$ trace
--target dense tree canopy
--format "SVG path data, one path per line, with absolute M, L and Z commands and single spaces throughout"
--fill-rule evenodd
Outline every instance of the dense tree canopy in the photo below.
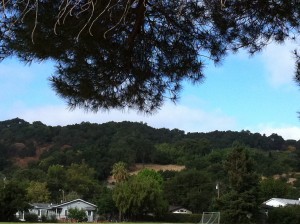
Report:
M 259 191 L 260 201 L 263 202 L 268 200 L 273 197 L 274 198 L 295 198 L 298 196 L 292 195 L 291 195 L 295 189 L 296 188 L 292 185 L 281 179 L 268 178 L 263 180 L 262 180 L 259 185 Z
M 26 199 L 26 190 L 20 186 L 17 182 L 8 182 L 3 189 L 3 187 L 0 188 L 0 208 L 1 206 L 0 213 L 0 220 L 1 222 L 6 221 L 10 221 L 10 222 L 15 220 L 15 216 L 16 212 L 21 211 L 27 211 L 30 207 Z
M 165 194 L 168 201 L 171 205 L 180 206 L 184 206 L 190 210 L 195 213 L 200 213 L 204 211 L 208 211 L 213 197 L 215 193 L 214 184 L 208 174 L 197 170 L 192 169 L 190 170 L 186 170 L 179 173 L 172 178 L 166 181 L 165 186 Z
M 229 185 L 228 191 L 219 198 L 216 201 L 217 208 L 221 209 L 223 216 L 223 223 L 252 223 L 257 215 L 258 205 L 258 186 L 259 180 L 257 175 L 254 170 L 253 162 L 249 154 L 243 146 L 236 144 L 232 150 L 227 157 L 224 163 L 224 168 L 228 175 L 228 179 Z
M 27 196 L 29 201 L 35 203 L 42 203 L 49 202 L 50 200 L 50 192 L 48 191 L 46 183 L 36 182 L 31 181 L 27 189 Z
M 164 199 L 163 194 L 162 183 L 163 179 L 159 174 L 152 170 L 144 170 L 135 175 L 131 176 L 128 180 L 117 184 L 113 191 L 113 199 L 115 202 L 117 207 L 122 214 L 126 214 L 126 213 L 130 216 L 134 216 L 143 215 L 151 213 L 155 215 L 160 215 L 164 213 L 167 207 L 167 203 Z
M 63 0 L 47 0 L 43 1 L 33 0 L 3 0 L 0 4 L 0 55 L 2 59 L 14 54 L 24 61 L 52 59 L 57 63 L 56 74 L 50 78 L 54 89 L 65 99 L 71 107 L 80 107 L 96 111 L 100 109 L 123 108 L 134 108 L 141 111 L 151 112 L 159 108 L 166 98 L 176 101 L 180 92 L 182 81 L 188 80 L 194 83 L 202 81 L 204 76 L 203 69 L 207 59 L 217 63 L 229 52 L 244 48 L 252 54 L 260 50 L 272 40 L 279 42 L 289 39 L 296 39 L 299 33 L 300 15 L 298 1 L 270 0 L 220 0 L 163 1 L 149 0 L 129 0 L 125 1 L 111 0 L 100 1 L 90 0 L 69 1 Z

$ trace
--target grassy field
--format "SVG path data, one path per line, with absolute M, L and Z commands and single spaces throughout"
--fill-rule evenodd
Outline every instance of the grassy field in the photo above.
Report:
M 128 224 L 172 224 L 174 223 L 169 223 L 163 222 L 165 223 L 159 222 L 123 222 L 121 223 Z M 37 223 L 24 222 L 24 224 L 38 224 L 36 223 L 43 224 L 60 224 L 59 222 L 55 223 L 49 223 L 35 222 Z M 0 222 L 0 224 L 19 224 L 23 222 L 21 222 Z M 80 224 L 93 224 L 93 222 L 90 222 L 86 223 L 80 222 Z M 101 222 L 101 224 L 111 224 L 114 222 L 110 222 L 104 223 L 106 222 Z M 64 222 L 64 224 L 72 224 L 70 223 L 74 224 L 74 222 Z M 100 224 L 100 222 L 98 223 Z M 178 224 L 177 222 L 176 224 Z
M 157 222 L 123 222 L 121 223 L 128 224 L 174 224 L 172 223 L 167 223 L 163 222 L 165 223 Z M 20 222 L 0 222 L 0 224 L 22 224 L 20 223 L 29 224 L 36 224 L 38 223 L 34 223 Z M 57 223 L 47 223 L 37 222 L 40 224 L 60 224 L 59 222 Z M 106 222 L 108 223 L 101 222 L 97 222 L 100 224 L 111 224 L 114 222 Z M 93 222 L 88 222 L 90 223 L 79 223 L 82 224 L 93 224 Z M 66 224 L 68 224 L 68 222 L 63 222 Z M 69 223 L 75 224 L 77 223 L 73 223 L 71 222 Z

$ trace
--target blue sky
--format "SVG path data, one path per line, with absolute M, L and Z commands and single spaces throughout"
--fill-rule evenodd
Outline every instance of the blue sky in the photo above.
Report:
M 19 117 L 29 122 L 40 121 L 51 126 L 73 124 L 85 121 L 96 123 L 102 123 L 110 121 L 142 121 L 155 128 L 177 128 L 189 132 L 205 132 L 217 130 L 231 130 L 236 131 L 247 130 L 268 135 L 277 133 L 287 139 L 300 139 L 300 120 L 297 113 L 300 109 L 300 87 L 293 81 L 294 69 L 294 63 L 291 52 L 294 48 L 293 44 L 289 43 L 284 45 L 278 45 L 272 44 L 262 52 L 253 57 L 249 57 L 244 51 L 234 55 L 229 55 L 222 63 L 216 67 L 212 64 L 208 64 L 205 70 L 206 78 L 202 84 L 193 85 L 185 82 L 180 100 L 175 104 L 167 101 L 163 107 L 155 114 L 150 116 L 141 114 L 134 111 L 119 111 L 113 110 L 109 112 L 87 113 L 82 110 L 69 111 L 63 99 L 59 98 L 51 88 L 48 79 L 54 71 L 53 63 L 33 63 L 29 66 L 22 63 L 13 58 L 7 59 L 0 63 L 0 121 Z

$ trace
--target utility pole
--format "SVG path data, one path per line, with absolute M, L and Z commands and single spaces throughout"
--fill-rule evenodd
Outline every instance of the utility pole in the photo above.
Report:
M 221 197 L 220 196 L 220 191 L 219 182 L 217 182 L 216 185 L 217 194 L 217 198 Z
M 60 189 L 58 190 L 62 192 L 62 204 L 65 200 L 64 193 L 64 190 L 62 189 Z

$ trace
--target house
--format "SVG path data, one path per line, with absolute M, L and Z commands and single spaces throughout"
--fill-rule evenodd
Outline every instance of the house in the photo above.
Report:
M 277 198 L 272 198 L 262 204 L 269 207 L 283 207 L 291 205 L 300 205 L 300 199 L 296 200 L 291 199 Z
M 34 214 L 36 214 L 37 215 L 39 220 L 41 220 L 43 215 L 44 216 L 47 217 L 49 212 L 48 210 L 53 206 L 53 204 L 47 203 L 33 203 L 29 204 L 31 205 L 31 210 L 30 208 L 29 213 Z
M 68 211 L 70 208 L 74 208 L 83 209 L 86 213 L 88 220 L 86 221 L 91 222 L 92 222 L 96 219 L 96 214 L 97 206 L 81 199 L 77 199 L 70 201 L 59 204 L 41 203 L 34 203 L 30 204 L 31 208 L 28 212 L 32 214 L 36 214 L 41 221 L 42 216 L 50 218 L 54 217 L 58 220 L 67 220 L 68 218 Z M 24 212 L 19 212 L 15 215 L 22 221 L 25 221 L 24 216 L 25 218 Z
M 42 218 L 42 216 L 48 217 L 50 216 L 49 211 L 49 209 L 51 209 L 53 205 L 54 204 L 46 203 L 29 203 L 30 207 L 31 207 L 28 211 L 28 213 L 37 215 L 38 219 L 41 220 Z M 22 211 L 18 211 L 16 214 L 16 217 L 21 221 L 25 221 L 25 216 L 26 212 Z
M 191 214 L 193 213 L 189 210 L 181 206 L 170 206 L 169 208 L 169 212 L 176 214 Z
M 85 201 L 81 199 L 77 199 L 75 200 L 74 200 L 57 205 L 52 206 L 49 210 L 52 214 L 55 214 L 58 220 L 63 219 L 68 219 L 68 211 L 70 208 L 74 208 L 83 209 L 86 213 L 88 220 L 86 221 L 91 222 L 95 221 L 93 220 L 95 219 L 97 206 L 91 203 Z

